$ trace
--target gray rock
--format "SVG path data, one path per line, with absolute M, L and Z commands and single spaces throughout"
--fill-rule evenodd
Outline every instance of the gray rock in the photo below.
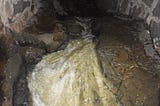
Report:
M 3 27 L 3 24 L 0 18 L 0 31 L 1 31 Z
M 24 74 L 20 74 L 22 75 L 21 78 L 19 78 L 18 82 L 17 80 L 14 86 L 14 92 L 13 97 L 14 95 L 13 101 L 13 105 L 16 106 L 28 106 L 29 104 L 28 105 L 29 97 L 29 91 L 27 87 L 26 75 L 25 77 L 24 75 L 26 74 L 22 73 Z
M 2 21 L 5 26 L 6 27 L 7 27 L 13 30 L 14 31 L 18 32 L 22 31 L 27 24 L 27 21 L 38 11 L 38 7 L 39 5 L 38 1 L 33 2 L 30 0 L 3 0 L 1 2 L 0 0 L 0 5 L 1 9 L 0 10 L 0 14 Z M 34 9 L 32 13 L 31 8 L 31 7 L 33 4 L 35 8 Z
M 45 50 L 31 47 L 23 47 L 22 49 L 22 53 L 24 60 L 26 64 L 36 64 L 40 61 L 42 57 L 46 52 Z
M 128 0 L 124 0 L 122 3 L 122 5 L 120 9 L 119 7 L 119 11 L 123 11 L 122 12 L 126 11 L 126 10 L 128 6 Z
M 154 0 L 142 0 L 146 5 L 151 6 Z
M 45 33 L 47 34 L 42 34 L 37 37 L 37 38 L 39 41 L 44 43 L 46 47 L 47 52 L 52 52 L 58 49 L 63 43 L 65 41 L 66 35 L 63 36 L 65 36 L 64 39 L 58 41 L 54 40 L 53 39 L 54 34 L 52 33 Z M 56 36 L 60 36 L 62 35 L 58 35 Z
M 156 23 L 155 21 L 151 21 L 150 27 L 151 35 L 152 38 L 160 36 L 160 23 Z
M 159 17 L 160 17 L 160 1 L 158 1 L 158 5 L 157 3 L 155 10 L 154 8 L 153 15 Z
M 3 102 L 2 106 L 12 106 L 13 88 L 12 90 L 12 88 L 14 84 L 15 80 L 16 81 L 20 71 L 22 70 L 20 70 L 22 63 L 22 59 L 20 53 L 18 49 L 15 45 L 12 44 L 12 42 L 7 42 L 10 43 L 5 45 L 7 45 L 6 47 L 7 51 L 6 51 L 5 55 L 7 55 L 8 59 L 5 65 L 4 73 L 5 77 L 4 81 L 2 85 L 5 101 Z
M 154 57 L 155 53 L 155 51 L 153 47 L 153 44 L 148 44 L 144 46 L 145 51 L 147 56 Z
M 118 1 L 116 0 L 96 0 L 97 5 L 99 9 L 109 11 L 107 12 L 113 11 L 111 12 L 116 12 L 117 11 L 117 7 Z
M 18 1 L 17 4 L 13 4 L 14 13 L 12 14 L 16 14 L 15 15 L 19 13 L 22 13 L 24 10 L 25 9 L 30 6 L 30 1 L 26 1 L 20 0 L 22 1 Z M 8 6 L 9 8 L 9 3 Z
M 153 38 L 154 47 L 156 51 L 160 54 L 160 37 L 157 37 Z

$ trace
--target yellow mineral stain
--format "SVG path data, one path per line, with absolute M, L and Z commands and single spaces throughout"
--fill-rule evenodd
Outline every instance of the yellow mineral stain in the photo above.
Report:
M 29 74 L 28 79 L 28 84 L 31 96 L 32 103 L 30 104 L 33 106 L 120 106 L 120 103 L 118 103 L 114 94 L 114 88 L 112 84 L 103 76 L 95 48 L 95 44 L 90 40 L 73 40 L 75 41 L 70 41 L 70 42 L 65 50 L 50 54 L 44 57 L 43 58 L 41 62 L 37 64 L 33 72 Z

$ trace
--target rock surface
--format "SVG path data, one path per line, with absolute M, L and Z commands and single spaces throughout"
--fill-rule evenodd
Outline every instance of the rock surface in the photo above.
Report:
M 75 15 L 83 15 L 85 16 L 97 14 L 97 12 L 102 13 L 110 12 L 115 13 L 128 15 L 134 17 L 132 18 L 142 19 L 146 21 L 150 26 L 151 34 L 152 39 L 157 39 L 155 38 L 159 36 L 160 18 L 160 8 L 159 10 L 160 1 L 158 0 L 107 0 L 109 1 L 103 0 L 97 0 L 90 2 L 92 1 L 86 0 L 76 1 L 70 0 L 66 2 L 62 0 L 52 0 L 44 1 L 36 0 L 38 1 L 26 0 L 1 0 L 0 3 L 0 14 L 3 25 L 7 28 L 12 29 L 10 30 L 17 32 L 21 32 L 26 26 L 34 24 L 43 22 L 38 22 L 38 14 L 40 13 L 44 15 L 43 17 L 47 14 L 49 14 L 49 16 L 52 16 L 57 13 L 60 15 L 67 15 L 67 13 Z M 156 45 L 156 49 L 160 49 L 160 47 Z M 84 10 L 83 6 L 84 7 L 86 8 Z M 4 32 L 5 34 L 5 30 L 3 30 Z M 42 29 L 45 27 L 41 28 Z
M 38 106 L 40 105 L 45 106 L 120 106 L 120 103 L 116 101 L 116 99 L 114 93 L 115 92 L 113 88 L 111 82 L 110 84 L 108 80 L 106 80 L 102 73 L 98 58 L 95 50 L 95 46 L 92 40 L 72 40 L 74 41 L 70 41 L 68 45 L 64 50 L 49 54 L 44 57 L 43 57 L 42 61 L 38 63 L 32 73 L 29 74 L 28 79 L 28 84 L 31 96 L 32 101 L 29 105 Z
M 0 15 L 3 23 L 5 27 L 7 27 L 17 32 L 21 32 L 26 25 L 27 23 L 33 16 L 38 10 L 40 6 L 40 5 L 37 0 L 33 2 L 30 0 L 4 0 L 6 1 L 2 0 L 0 2 L 0 7 L 1 7 L 0 11 Z
M 158 66 L 160 64 L 155 62 L 157 61 L 150 58 L 150 53 L 147 54 L 149 56 L 146 56 L 146 53 L 144 50 L 145 49 L 152 51 L 152 53 L 156 53 L 155 50 L 153 51 L 153 47 L 149 47 L 147 46 L 152 45 L 146 40 L 151 38 L 147 37 L 146 29 L 142 27 L 141 22 L 136 23 L 136 21 L 127 21 L 125 24 L 125 21 L 115 19 L 111 18 L 105 18 L 107 17 L 103 18 L 100 18 L 99 21 L 100 22 L 102 26 L 101 30 L 99 34 L 99 40 L 100 40 L 97 46 L 98 53 L 102 64 L 103 69 L 103 73 L 104 73 L 107 79 L 109 79 L 116 88 L 116 95 L 122 106 L 159 106 L 159 82 L 160 80 L 154 71 L 159 72 Z M 141 43 L 139 40 L 139 37 L 142 36 L 144 37 L 143 33 L 145 33 L 145 38 L 141 39 Z M 144 45 L 147 47 L 142 47 L 144 42 Z M 157 56 L 158 55 L 154 54 L 153 56 Z
M 160 33 L 160 0 L 117 0 L 112 0 L 108 1 L 104 0 L 96 0 L 97 5 L 100 10 L 104 10 L 106 12 L 112 12 L 116 14 L 116 13 L 121 14 L 128 15 L 134 18 L 141 19 L 145 20 L 146 22 L 150 27 L 150 33 L 152 40 L 155 39 L 157 38 L 155 37 L 159 37 Z M 160 49 L 160 46 L 156 46 L 156 49 Z M 152 42 L 155 44 L 153 45 L 158 45 L 154 43 L 156 42 Z M 158 42 L 160 42 L 159 39 Z
M 142 19 L 149 25 L 150 31 L 140 31 L 139 36 L 142 42 L 145 49 L 147 56 L 157 59 L 153 62 L 159 62 L 160 56 L 159 58 L 158 52 L 160 55 L 160 0 L 99 0 L 95 0 L 95 2 L 90 2 L 90 0 L 83 0 L 79 1 L 69 0 L 67 2 L 63 0 L 48 0 L 44 1 L 40 0 L 1 0 L 0 3 L 0 51 L 4 51 L 0 53 L 0 73 L 2 73 L 0 76 L 0 88 L 2 89 L 0 93 L 0 106 L 2 101 L 4 101 L 3 106 L 12 105 L 12 102 L 16 105 L 26 105 L 27 100 L 26 87 L 26 72 L 33 69 L 34 64 L 40 61 L 42 56 L 47 52 L 51 52 L 56 50 L 62 45 L 64 41 L 67 37 L 64 31 L 54 31 L 53 27 L 57 21 L 56 22 L 55 15 L 64 15 L 70 14 L 74 15 L 81 15 L 86 16 L 90 15 L 92 16 L 99 11 L 103 13 L 110 12 L 117 14 L 122 14 L 131 16 L 136 19 Z M 138 69 L 133 74 L 138 77 L 123 82 L 122 88 L 126 86 L 129 82 L 136 83 L 138 80 L 141 83 L 145 83 L 144 87 L 153 89 L 152 87 L 158 85 L 148 85 L 140 78 L 145 74 Z M 140 60 L 137 60 L 137 64 L 141 66 L 146 66 L 142 69 L 148 69 L 152 68 L 158 72 L 159 72 L 160 67 L 157 63 L 153 64 L 148 63 L 147 61 L 153 61 L 151 60 L 147 60 L 143 62 L 145 55 L 143 58 L 142 53 L 136 58 L 140 58 Z M 118 58 L 121 62 L 127 61 L 130 57 L 129 53 L 128 48 L 123 48 L 116 51 Z M 77 37 L 76 33 L 80 34 L 82 30 L 81 26 L 73 24 L 68 24 L 70 34 L 74 35 L 73 38 Z M 123 30 L 128 28 L 128 32 L 134 30 L 136 26 L 132 28 L 129 27 L 120 30 L 116 29 L 114 31 L 119 31 L 123 36 Z M 155 82 L 152 80 L 152 76 L 147 75 L 146 74 L 147 78 L 144 76 L 148 82 L 151 81 L 150 83 Z M 102 25 L 96 24 L 97 29 L 94 34 L 98 35 L 97 31 L 100 32 L 101 26 Z M 10 35 L 4 35 L 5 40 L 3 41 L 1 37 L 3 33 L 7 33 L 11 31 Z M 127 97 L 130 95 L 128 93 L 121 101 L 128 101 Z M 143 48 L 136 48 L 139 54 L 143 49 Z M 138 85 L 129 85 L 129 86 L 142 88 Z M 12 88 L 14 84 L 14 90 L 17 90 L 14 95 Z M 153 94 L 156 100 L 157 95 L 155 95 L 157 88 Z M 121 89 L 120 92 L 125 92 L 126 89 Z M 149 94 L 145 95 L 145 92 L 140 96 L 148 96 Z M 125 35 L 130 36 L 130 33 L 124 31 L 127 34 Z M 25 63 L 29 64 L 25 67 L 22 67 Z M 20 73 L 24 76 L 17 77 Z M 13 102 L 12 100 L 12 96 L 15 96 Z M 130 87 L 128 91 L 133 91 Z M 131 39 L 127 36 L 127 40 Z M 107 27 L 112 29 L 112 26 Z M 115 23 L 110 22 L 111 25 Z M 148 89 L 144 91 L 149 92 Z M 152 104 L 150 101 L 151 99 L 147 100 Z M 22 33 L 26 31 L 28 33 Z M 136 44 L 138 42 L 132 42 Z M 87 8 L 82 8 L 85 6 Z M 12 34 L 13 38 L 10 36 Z M 119 74 L 124 74 L 123 72 Z M 133 23 L 129 24 L 132 25 Z M 135 31 L 139 32 L 138 30 Z M 90 14 L 87 13 L 90 12 Z M 140 102 L 137 103 L 140 104 Z

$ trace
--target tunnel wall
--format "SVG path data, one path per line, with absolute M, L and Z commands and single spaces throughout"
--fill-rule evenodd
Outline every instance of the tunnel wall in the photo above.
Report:
M 153 37 L 158 36 L 160 36 L 160 31 L 158 30 L 160 27 L 160 0 L 96 0 L 96 3 L 99 9 L 108 12 L 114 12 L 132 16 L 136 18 L 144 19 L 148 24 L 151 24 L 151 29 L 156 29 L 157 33 L 155 32 L 153 33 Z M 1 0 L 0 3 L 0 14 L 3 25 L 10 28 L 16 31 L 20 31 L 26 24 L 27 21 L 35 14 L 36 14 L 40 7 L 42 6 L 40 2 L 42 1 L 40 0 Z M 54 2 L 59 0 L 51 0 L 54 1 Z M 68 0 L 70 1 L 72 0 Z
M 142 19 L 146 21 L 148 24 L 150 28 L 150 34 L 154 43 L 155 47 L 159 49 L 157 50 L 160 50 L 160 0 L 95 0 L 98 8 L 101 11 L 116 13 L 120 14 L 119 13 L 131 16 L 138 19 Z M 41 2 L 44 0 L 1 0 L 0 3 L 0 30 L 5 29 L 1 27 L 6 27 L 16 32 L 21 32 L 28 24 L 28 23 L 32 24 L 34 21 L 34 20 L 33 16 L 38 12 L 41 7 L 43 7 Z M 46 0 L 46 2 L 50 1 L 54 3 L 55 3 L 55 9 L 60 12 L 58 13 L 63 13 L 63 9 L 58 1 L 61 1 L 61 3 L 66 3 L 62 1 L 64 0 Z M 73 2 L 75 0 L 68 0 L 68 2 Z M 78 2 L 78 3 L 83 1 L 75 1 Z M 73 4 L 74 6 L 74 3 L 70 3 Z M 87 0 L 89 1 L 91 0 Z
M 151 21 L 153 21 L 157 23 L 159 23 L 160 21 L 160 0 L 109 0 L 111 1 L 107 0 L 96 0 L 97 4 L 99 8 L 105 10 L 107 12 L 114 12 L 121 13 L 123 14 L 132 16 L 136 18 L 140 18 L 146 20 L 149 25 Z
M 122 14 L 132 16 L 132 17 L 137 19 L 141 19 L 145 20 L 148 25 L 149 25 L 150 31 L 150 35 L 154 44 L 155 49 L 160 53 L 160 0 L 96 0 L 97 5 L 100 10 L 107 12 Z
M 155 48 L 159 50 L 160 50 L 160 0 L 96 0 L 96 2 L 98 9 L 106 12 L 119 13 L 132 16 L 133 17 L 138 19 L 142 19 L 146 21 L 150 27 L 150 34 L 154 43 Z M 34 21 L 36 21 L 35 17 L 34 17 L 40 10 L 43 6 L 41 1 L 46 1 L 44 0 L 0 0 L 0 35 L 6 31 L 5 29 L 7 28 L 11 30 L 16 32 L 20 32 L 28 25 L 34 24 Z M 59 0 L 53 0 L 54 2 L 52 3 L 59 7 L 55 7 L 60 14 L 65 14 L 63 11 L 63 9 L 58 1 Z M 12 91 L 10 89 L 6 92 L 8 92 L 12 95 Z M 7 100 L 8 104 L 11 104 L 12 100 Z M 19 63 L 18 65 L 16 61 L 17 66 L 15 67 L 19 67 Z M 14 73 L 15 71 L 13 70 L 9 70 Z M 11 105 L 3 105 L 6 106 L 13 106 Z M 17 58 L 17 57 L 12 55 L 12 57 L 13 57 Z M 51 0 L 45 0 L 48 1 L 53 1 Z M 16 50 L 15 50 L 16 52 L 18 51 Z M 19 68 L 16 69 L 19 70 Z M 15 60 L 14 58 L 12 59 Z M 11 64 L 13 63 L 8 63 Z
M 5 27 L 9 28 L 14 31 L 19 32 L 25 27 L 29 19 L 31 19 L 31 18 L 35 13 L 36 15 L 36 13 L 40 7 L 40 3 L 39 0 L 32 0 L 34 1 L 30 0 L 1 0 L 0 3 L 0 14 L 1 22 Z

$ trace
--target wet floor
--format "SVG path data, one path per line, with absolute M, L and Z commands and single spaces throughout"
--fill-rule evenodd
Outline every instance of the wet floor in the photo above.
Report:
M 95 18 L 93 23 L 91 27 L 92 27 L 92 33 L 96 36 L 94 40 L 97 45 L 97 51 L 101 64 L 103 71 L 103 73 L 108 81 L 114 86 L 114 94 L 115 94 L 118 101 L 123 106 L 159 106 L 160 104 L 160 80 L 157 74 L 158 70 L 155 68 L 157 63 L 156 62 L 152 57 L 146 53 L 145 47 L 142 36 L 146 34 L 147 35 L 149 31 L 148 30 L 147 26 L 141 21 L 131 20 L 122 20 L 117 18 L 111 17 L 102 17 L 100 18 Z M 67 28 L 68 34 L 68 39 L 76 39 L 80 37 L 84 37 L 83 36 L 82 30 L 85 28 L 77 24 L 71 17 L 71 20 L 68 20 L 64 22 Z M 83 19 L 80 21 L 86 20 L 83 22 L 90 22 L 88 18 L 81 18 Z
M 5 39 L 0 36 L 0 105 L 2 105 L 2 101 L 4 100 L 3 95 L 4 97 L 4 93 L 3 90 L 4 92 L 4 87 L 3 87 L 5 75 L 4 74 L 4 70 L 6 62 L 6 57 L 7 59 L 6 52 L 5 43 Z
M 122 106 L 159 106 L 160 99 L 159 97 L 160 93 L 159 86 L 159 78 L 154 74 L 154 71 L 159 71 L 154 69 L 154 60 L 147 56 L 146 55 L 144 48 L 142 44 L 139 40 L 140 34 L 141 31 L 145 30 L 145 26 L 140 22 L 132 21 L 122 21 L 118 19 L 112 18 L 101 18 L 97 20 L 102 24 L 102 29 L 99 36 L 99 44 L 97 45 L 97 49 L 102 65 L 104 71 L 103 72 L 108 80 L 112 82 L 112 83 L 116 88 L 116 94 L 119 101 L 121 102 Z
M 118 101 L 120 102 L 122 106 L 160 106 L 160 79 L 157 73 L 158 71 L 156 67 L 156 61 L 149 56 L 145 54 L 147 54 L 144 48 L 143 42 L 140 41 L 141 35 L 144 32 L 148 32 L 148 30 L 144 23 L 140 21 L 135 21 L 122 20 L 117 18 L 109 17 L 102 17 L 100 18 L 95 18 L 93 26 L 92 25 L 93 32 L 96 36 L 95 40 L 97 51 L 101 64 L 103 71 L 103 73 L 108 81 L 115 87 L 114 92 Z M 83 28 L 76 23 L 71 19 L 63 22 L 67 30 L 67 35 L 68 35 L 67 39 L 75 39 L 81 37 L 81 32 Z M 23 98 L 18 96 L 16 104 L 21 104 Z M 3 66 L 4 68 L 4 61 L 0 60 L 0 74 Z M 21 91 L 17 94 L 24 95 L 27 91 Z M 17 87 L 20 88 L 28 87 L 27 85 L 23 85 Z M 26 46 L 27 47 L 31 47 L 34 45 L 23 45 L 22 47 Z M 38 46 L 32 48 L 39 48 L 39 43 L 37 43 Z M 36 52 L 30 52 L 32 56 Z M 26 78 L 22 79 L 26 81 Z M 43 49 L 41 46 L 40 50 Z M 62 50 L 65 46 L 61 48 Z M 30 62 L 26 64 L 31 64 Z M 1 54 L 3 54 L 0 50 Z M 29 59 L 28 57 L 25 58 Z

